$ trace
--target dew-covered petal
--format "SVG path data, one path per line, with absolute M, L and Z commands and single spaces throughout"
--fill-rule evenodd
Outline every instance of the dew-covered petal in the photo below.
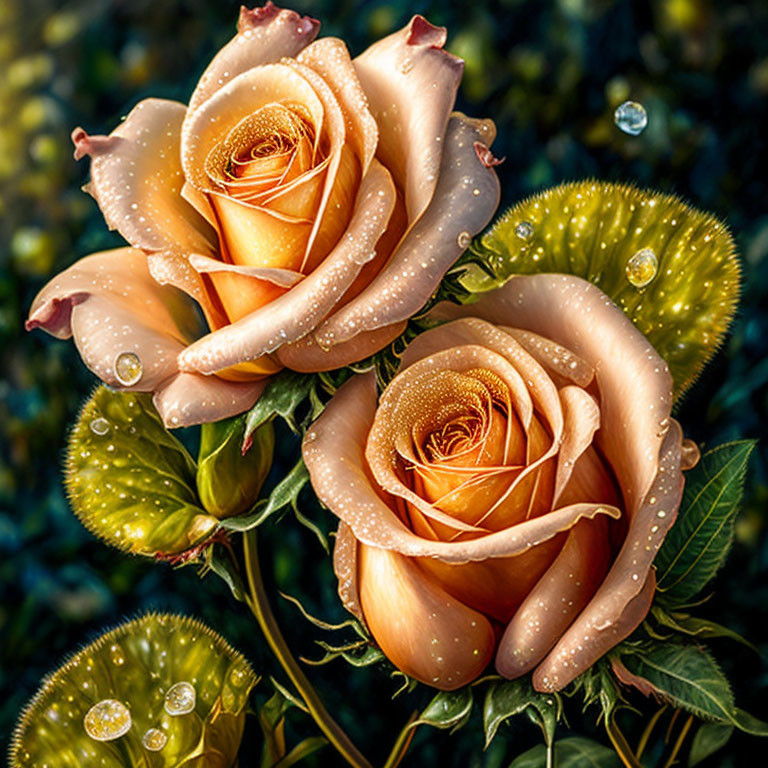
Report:
M 406 328 L 407 320 L 372 331 L 362 332 L 351 339 L 329 349 L 325 349 L 315 342 L 312 336 L 308 335 L 293 343 L 289 343 L 280 347 L 275 354 L 279 361 L 286 367 L 299 372 L 313 372 L 334 370 L 364 360 L 385 347 L 398 338 Z
M 118 231 L 132 246 L 152 251 L 171 250 L 186 252 L 214 253 L 217 235 L 210 226 L 180 194 L 184 179 L 180 158 L 180 134 L 186 108 L 178 102 L 152 98 L 139 103 L 106 141 L 97 141 L 107 137 L 89 137 L 81 128 L 73 133 L 77 155 L 91 154 L 91 180 L 86 189 L 96 200 L 109 227 Z
M 603 504 L 574 504 L 506 529 L 467 541 L 444 542 L 427 540 L 412 533 L 382 499 L 365 469 L 365 444 L 376 408 L 376 393 L 375 374 L 357 375 L 342 386 L 304 438 L 303 454 L 314 490 L 323 503 L 351 527 L 356 538 L 363 543 L 395 551 L 408 556 L 434 556 L 446 562 L 460 563 L 518 554 L 571 528 L 579 519 L 605 515 L 615 518 L 620 516 L 619 509 Z
M 28 330 L 39 327 L 60 338 L 73 337 L 86 365 L 107 384 L 117 388 L 128 388 L 140 391 L 153 391 L 160 383 L 177 372 L 176 358 L 196 329 L 197 322 L 192 302 L 177 289 L 157 283 L 149 272 L 146 254 L 137 249 L 123 248 L 91 255 L 82 259 L 56 277 L 42 289 L 33 303 L 26 326 Z M 127 385 L 118 378 L 117 364 L 123 355 L 136 355 L 140 375 L 134 384 Z
M 333 307 L 353 281 L 365 263 L 374 257 L 376 244 L 384 231 L 394 206 L 395 192 L 390 174 L 375 160 L 361 186 L 352 220 L 346 234 L 321 265 L 288 292 L 229 326 L 202 338 L 185 350 L 179 361 L 182 370 L 194 370 L 210 373 L 245 360 L 252 359 L 306 336 Z M 318 346 L 307 343 L 291 350 L 281 347 L 281 351 L 286 351 L 286 359 L 310 366 L 299 370 L 321 370 L 339 367 L 336 361 L 326 359 L 329 354 Z M 367 351 L 361 338 L 354 351 L 356 361 L 380 349 L 383 343 Z M 385 338 L 389 340 L 391 332 L 383 328 Z
M 359 545 L 359 577 L 360 599 L 365 620 L 377 643 L 386 655 L 400 670 L 422 682 L 443 690 L 453 690 L 467 684 L 479 676 L 491 660 L 495 644 L 494 630 L 487 618 L 454 599 L 421 570 L 413 560 L 389 550 Z
M 350 527 L 343 521 L 339 523 L 336 535 L 333 554 L 333 560 L 334 572 L 338 580 L 338 593 L 344 607 L 358 619 L 364 621 L 360 605 L 358 576 L 358 544 Z
M 605 519 L 598 518 L 593 520 L 583 520 L 576 524 L 570 532 L 565 544 L 552 564 L 533 588 L 508 625 L 501 639 L 496 656 L 496 669 L 503 677 L 516 678 L 533 669 L 554 646 L 556 642 L 593 596 L 605 575 L 610 564 L 610 548 Z
M 490 121 L 473 120 L 457 113 L 450 119 L 446 133 L 444 152 L 434 199 L 424 214 L 410 230 L 387 264 L 366 289 L 322 324 L 316 333 L 317 340 L 323 346 L 329 347 L 347 340 L 362 331 L 372 330 L 407 319 L 422 307 L 439 284 L 448 268 L 466 248 L 465 238 L 478 233 L 489 221 L 498 204 L 500 189 L 495 172 L 481 163 L 473 147 L 475 141 L 491 142 L 496 130 Z
M 600 428 L 600 409 L 594 398 L 580 387 L 569 385 L 560 390 L 559 394 L 563 407 L 564 423 L 563 438 L 558 455 L 553 504 L 557 504 L 560 496 L 573 472 L 575 463 L 592 444 L 595 432 Z
M 398 187 L 404 191 L 409 223 L 415 222 L 424 211 L 435 193 L 438 175 L 442 173 L 441 164 L 446 128 L 463 71 L 463 61 L 443 50 L 446 37 L 446 29 L 435 27 L 418 14 L 403 29 L 376 42 L 354 60 L 354 65 L 379 128 L 378 158 L 392 171 Z
M 676 516 L 682 494 L 683 478 L 680 467 L 682 432 L 678 423 L 674 419 L 664 440 L 659 460 L 659 470 L 649 491 L 636 515 L 632 519 L 623 545 L 608 574 L 594 597 L 537 670 L 535 678 L 540 689 L 559 690 L 599 658 L 636 627 L 644 617 L 650 604 L 655 583 L 652 568 L 652 561 Z
M 338 38 L 326 37 L 312 43 L 300 53 L 297 59 L 299 63 L 306 65 L 318 73 L 333 92 L 343 112 L 347 130 L 348 141 L 354 147 L 361 166 L 362 174 L 366 173 L 376 152 L 379 129 L 369 107 L 368 99 L 359 80 L 345 43 Z
M 287 9 L 280 9 L 269 1 L 264 7 L 250 9 L 241 6 L 237 35 L 219 51 L 204 72 L 190 99 L 190 109 L 195 109 L 236 76 L 255 67 L 279 61 L 283 57 L 293 58 L 314 39 L 321 24 L 316 20 Z
M 437 306 L 431 316 L 436 319 L 448 320 L 469 316 L 480 317 L 490 322 L 522 328 L 552 339 L 583 358 L 594 367 L 599 390 L 602 428 L 597 439 L 619 482 L 630 519 L 634 516 L 657 474 L 659 452 L 669 421 L 672 398 L 672 380 L 667 366 L 650 344 L 608 297 L 587 281 L 570 275 L 541 274 L 513 277 L 502 287 L 484 295 L 474 304 L 462 306 L 444 304 Z
M 239 414 L 253 406 L 263 391 L 267 381 L 239 382 L 227 381 L 215 376 L 205 376 L 193 373 L 178 373 L 160 387 L 154 394 L 153 402 L 165 425 L 170 428 L 182 427 L 217 421 Z
M 198 271 L 192 267 L 188 256 L 166 251 L 147 254 L 148 267 L 151 275 L 160 285 L 169 285 L 181 290 L 196 301 L 203 311 L 210 327 L 215 329 L 227 324 L 228 319 L 220 304 L 203 279 Z
M 291 288 L 303 279 L 303 274 L 294 270 L 272 267 L 252 267 L 226 263 L 216 259 L 197 254 L 190 254 L 189 262 L 193 269 L 200 274 L 207 274 L 223 272 L 234 274 L 266 281 L 283 288 Z

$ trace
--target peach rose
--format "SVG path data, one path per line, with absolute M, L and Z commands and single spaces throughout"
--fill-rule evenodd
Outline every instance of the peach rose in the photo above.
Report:
M 470 119 L 452 110 L 464 63 L 442 49 L 447 34 L 416 15 L 407 27 L 377 42 L 353 61 L 341 39 L 315 39 L 319 22 L 270 4 L 241 12 L 238 34 L 212 59 L 187 105 L 159 99 L 143 100 L 110 136 L 90 136 L 80 128 L 73 133 L 76 157 L 91 155 L 91 191 L 107 221 L 132 246 L 83 258 L 47 285 L 33 303 L 27 328 L 41 327 L 60 338 L 73 337 L 86 364 L 110 386 L 155 392 L 155 403 L 166 424 L 175 426 L 219 419 L 250 407 L 261 392 L 264 378 L 284 366 L 303 371 L 332 369 L 360 360 L 386 345 L 402 331 L 405 321 L 425 303 L 470 239 L 488 223 L 499 201 L 499 188 L 489 147 L 496 131 L 491 121 Z M 202 308 L 210 332 L 197 338 L 190 298 Z
M 632 631 L 648 612 L 656 584 L 651 563 L 676 515 L 683 487 L 680 425 L 670 417 L 672 381 L 666 364 L 611 300 L 593 285 L 571 275 L 518 276 L 470 306 L 438 305 L 431 316 L 445 323 L 418 336 L 405 350 L 399 372 L 378 399 L 373 373 L 353 378 L 340 389 L 305 438 L 303 453 L 316 494 L 341 519 L 334 558 L 343 604 L 367 625 L 378 645 L 398 668 L 420 681 L 448 691 L 473 681 L 493 660 L 498 673 L 511 679 L 534 669 L 533 684 L 539 691 L 559 690 Z

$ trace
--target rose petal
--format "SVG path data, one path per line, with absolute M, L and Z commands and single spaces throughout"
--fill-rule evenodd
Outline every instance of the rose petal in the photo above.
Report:
M 560 390 L 560 398 L 563 405 L 564 420 L 563 439 L 558 456 L 553 504 L 557 504 L 561 494 L 572 474 L 576 461 L 592 444 L 594 435 L 600 426 L 600 409 L 593 397 L 579 387 L 570 385 Z
M 275 354 L 279 361 L 286 367 L 296 371 L 309 373 L 333 370 L 365 360 L 397 339 L 404 331 L 407 323 L 404 321 L 372 331 L 360 333 L 349 341 L 335 346 L 328 350 L 317 344 L 310 334 L 297 341 L 281 346 Z
M 113 387 L 141 391 L 153 391 L 162 382 L 177 372 L 176 357 L 185 344 L 197 321 L 193 306 L 184 294 L 174 288 L 161 286 L 149 274 L 146 254 L 136 249 L 123 248 L 91 255 L 82 259 L 53 279 L 38 295 L 33 303 L 26 326 L 28 330 L 40 327 L 63 339 L 72 335 L 86 365 L 105 382 Z M 117 377 L 114 366 L 122 353 L 132 353 L 138 356 L 143 370 L 137 383 L 129 387 L 124 386 Z
M 220 272 L 226 272 L 240 275 L 244 277 L 255 278 L 272 283 L 277 286 L 290 289 L 304 278 L 303 274 L 294 270 L 268 267 L 256 267 L 242 266 L 226 263 L 216 259 L 197 254 L 190 254 L 189 263 L 195 271 L 201 274 L 208 274 Z
M 110 141 L 98 144 L 97 139 L 105 137 L 88 137 L 84 130 L 75 137 L 83 153 L 91 154 L 91 181 L 86 189 L 96 200 L 109 227 L 117 230 L 133 246 L 153 251 L 172 250 L 214 253 L 216 233 L 180 195 L 184 180 L 180 160 L 180 130 L 187 108 L 176 102 L 152 98 L 140 102 L 110 136 Z
M 453 690 L 470 682 L 480 675 L 492 658 L 495 644 L 495 635 L 490 622 L 481 614 L 457 601 L 435 583 L 410 559 L 388 550 L 360 545 L 359 583 L 361 604 L 366 621 L 376 641 L 386 655 L 400 670 L 420 681 L 443 690 Z
M 342 386 L 306 435 L 303 446 L 303 454 L 314 490 L 323 503 L 352 528 L 357 539 L 363 543 L 395 551 L 408 556 L 433 556 L 445 562 L 460 563 L 518 554 L 569 529 L 582 517 L 590 518 L 604 514 L 617 519 L 621 514 L 617 508 L 599 504 L 577 504 L 555 510 L 548 514 L 474 540 L 450 542 L 430 541 L 415 535 L 404 526 L 379 495 L 365 471 L 364 447 L 376 407 L 375 375 L 370 373 L 354 377 Z
M 365 623 L 359 599 L 358 568 L 358 543 L 348 525 L 340 521 L 336 535 L 333 556 L 334 572 L 338 580 L 338 593 L 344 607 L 360 621 Z
M 397 185 L 404 193 L 409 222 L 413 223 L 422 215 L 433 196 L 441 168 L 444 135 L 463 71 L 463 61 L 442 50 L 446 37 L 446 29 L 431 26 L 422 16 L 414 16 L 407 27 L 376 42 L 353 61 L 380 131 L 378 157 L 393 174 Z
M 181 369 L 210 373 L 228 366 L 275 350 L 283 344 L 300 339 L 311 331 L 320 319 L 328 313 L 359 272 L 365 262 L 374 255 L 376 242 L 383 233 L 394 206 L 395 193 L 390 174 L 375 161 L 362 183 L 347 234 L 320 266 L 307 276 L 288 293 L 233 324 L 201 339 L 187 349 L 181 356 L 179 362 Z M 325 352 L 317 347 L 308 351 L 305 345 L 295 352 L 295 359 L 307 363 L 303 355 L 319 358 L 320 365 L 325 361 Z M 294 355 L 288 351 L 287 358 L 294 359 Z M 339 367 L 331 361 L 330 368 Z
M 589 282 L 570 275 L 540 274 L 528 276 L 515 276 L 504 286 L 486 294 L 476 303 L 464 306 L 441 304 L 430 314 L 433 319 L 449 320 L 470 316 L 479 317 L 494 323 L 522 328 L 552 339 L 582 357 L 595 368 L 600 397 L 602 428 L 598 436 L 598 443 L 616 474 L 631 519 L 648 492 L 657 472 L 659 452 L 665 431 L 668 427 L 672 399 L 672 380 L 666 364 L 645 338 L 607 296 Z
M 251 9 L 241 7 L 237 35 L 219 51 L 204 72 L 190 99 L 190 109 L 195 109 L 212 96 L 223 86 L 238 75 L 255 67 L 279 61 L 283 57 L 294 57 L 315 38 L 321 24 L 313 18 L 300 16 L 296 11 L 281 9 L 269 1 L 264 7 Z
M 646 600 L 645 591 L 654 589 L 655 580 L 651 569 L 652 561 L 677 513 L 683 489 L 683 477 L 680 467 L 682 431 L 674 419 L 661 448 L 658 473 L 642 505 L 631 521 L 624 543 L 605 580 L 589 604 L 547 657 L 537 671 L 534 679 L 551 690 L 558 690 L 592 664 L 637 626 L 644 617 L 652 597 Z
M 324 109 L 321 101 L 313 88 L 301 74 L 285 64 L 268 64 L 241 73 L 222 86 L 212 96 L 195 108 L 188 109 L 182 125 L 181 144 L 182 167 L 187 180 L 199 190 L 223 193 L 223 188 L 215 188 L 206 171 L 205 163 L 208 156 L 216 145 L 223 142 L 232 129 L 262 106 L 275 102 L 297 103 L 308 110 L 317 138 L 321 134 L 324 124 Z
M 371 113 L 365 92 L 359 80 L 345 43 L 337 38 L 325 37 L 312 43 L 300 53 L 297 60 L 317 72 L 333 92 L 343 112 L 347 129 L 348 140 L 355 149 L 362 169 L 362 175 L 366 174 L 377 148 L 379 131 L 376 121 Z
M 153 402 L 165 425 L 170 428 L 183 427 L 220 420 L 239 414 L 253 406 L 263 391 L 267 381 L 261 381 L 242 383 L 227 381 L 214 376 L 209 377 L 197 374 L 179 373 L 164 384 L 155 392 Z
M 516 678 L 533 669 L 553 647 L 559 638 L 594 595 L 610 565 L 610 548 L 604 519 L 582 520 L 572 528 L 562 549 L 547 571 L 529 593 L 507 627 L 500 641 L 496 657 L 496 670 L 505 678 Z
M 438 183 L 433 200 L 428 209 L 406 236 L 390 260 L 367 288 L 325 322 L 316 332 L 316 340 L 323 346 L 329 347 L 347 340 L 362 331 L 372 330 L 407 319 L 419 310 L 438 286 L 447 269 L 466 248 L 465 238 L 478 233 L 489 221 L 498 204 L 500 189 L 496 174 L 481 164 L 472 148 L 472 141 L 479 136 L 490 142 L 496 130 L 490 121 L 473 121 L 458 113 L 450 119 L 445 138 L 444 154 Z

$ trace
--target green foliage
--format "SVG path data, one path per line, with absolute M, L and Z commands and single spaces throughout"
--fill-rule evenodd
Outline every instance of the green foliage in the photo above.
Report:
M 562 714 L 562 704 L 558 694 L 542 694 L 534 691 L 529 675 L 512 681 L 492 682 L 486 693 L 483 710 L 483 714 L 486 748 L 494 738 L 501 724 L 510 718 L 523 712 L 542 729 L 547 746 L 552 744 L 556 725 Z
M 584 710 L 592 706 L 600 706 L 600 712 L 598 720 L 608 721 L 620 703 L 621 699 L 614 677 L 611 672 L 609 663 L 604 659 L 600 659 L 576 678 L 566 692 L 569 697 L 578 697 L 582 698 Z
M 571 737 L 554 742 L 553 763 L 547 762 L 547 747 L 540 745 L 520 755 L 510 764 L 509 768 L 544 768 L 551 764 L 561 768 L 621 768 L 622 764 L 616 753 L 612 750 L 590 739 L 579 737 Z
M 141 742 L 150 729 L 158 729 L 167 738 L 161 750 L 153 752 L 151 765 L 160 768 L 191 768 L 202 765 L 216 765 L 225 768 L 234 765 L 242 735 L 249 694 L 258 680 L 248 663 L 217 634 L 195 620 L 177 616 L 151 614 L 117 627 L 78 653 L 46 680 L 24 713 L 16 732 L 10 756 L 10 768 L 47 765 L 51 768 L 66 768 L 73 765 L 146 766 L 149 752 Z M 89 731 L 86 716 L 95 704 L 113 699 L 124 713 L 124 728 L 97 718 L 98 731 Z M 193 708 L 172 709 L 166 698 L 170 688 L 180 682 L 194 686 Z
M 288 370 L 284 370 L 270 378 L 261 396 L 246 416 L 244 436 L 244 441 L 248 441 L 258 428 L 276 416 L 283 418 L 291 429 L 298 434 L 305 419 L 312 420 L 319 414 L 322 405 L 315 400 L 310 414 L 302 420 L 297 412 L 316 389 L 318 380 L 314 374 L 304 374 Z
M 688 761 L 688 768 L 692 768 L 726 745 L 735 729 L 732 725 L 714 723 L 703 723 L 697 730 L 692 741 Z
M 698 466 L 687 473 L 684 496 L 676 522 L 668 534 L 656 558 L 658 594 L 664 605 L 680 606 L 690 602 L 713 577 L 724 562 L 733 539 L 734 523 L 741 499 L 747 463 L 754 446 L 754 441 L 744 440 L 721 445 L 703 455 Z
M 253 506 L 272 463 L 274 443 L 274 432 L 271 424 L 265 424 L 250 434 L 248 443 L 244 448 L 245 418 L 241 416 L 202 425 L 196 479 L 197 491 L 203 507 L 211 514 L 220 519 L 241 514 Z
M 669 364 L 674 380 L 677 397 L 687 390 L 720 345 L 736 309 L 739 295 L 740 269 L 732 237 L 725 226 L 711 215 L 695 210 L 676 197 L 607 182 L 589 181 L 559 185 L 523 200 L 505 213 L 481 239 L 476 250 L 484 251 L 493 277 L 474 266 L 460 281 L 471 292 L 489 291 L 515 274 L 554 272 L 574 274 L 594 283 L 617 303 Z M 653 251 L 652 259 L 633 269 L 639 255 Z
M 734 631 L 708 619 L 704 619 L 682 612 L 668 612 L 658 605 L 653 605 L 650 613 L 662 627 L 668 628 L 685 635 L 704 638 L 728 638 L 749 648 L 759 655 L 759 649 L 746 639 Z
M 414 728 L 420 725 L 426 725 L 441 729 L 450 729 L 454 731 L 465 725 L 471 714 L 473 706 L 473 693 L 471 687 L 466 686 L 454 691 L 442 691 L 435 696 L 419 715 L 417 719 L 411 723 L 410 728 Z
M 736 707 L 729 682 L 707 649 L 696 645 L 685 645 L 669 642 L 651 642 L 623 653 L 620 648 L 618 653 L 621 663 L 635 679 L 632 683 L 662 699 L 703 719 L 735 726 L 741 730 L 755 735 L 768 736 L 768 724 L 762 722 Z
M 195 492 L 195 463 L 184 447 L 162 424 L 152 404 L 150 395 L 130 392 L 116 392 L 100 385 L 83 408 L 70 436 L 67 455 L 66 488 L 75 513 L 89 530 L 107 542 L 125 551 L 150 556 L 158 553 L 175 554 L 188 549 L 208 537 L 217 525 L 217 520 L 201 508 Z

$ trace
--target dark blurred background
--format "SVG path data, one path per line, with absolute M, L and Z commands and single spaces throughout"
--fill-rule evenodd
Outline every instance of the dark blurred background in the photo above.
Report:
M 87 253 L 121 244 L 106 228 L 94 202 L 79 190 L 87 177 L 87 163 L 74 163 L 68 134 L 76 124 L 94 133 L 109 133 L 139 99 L 156 96 L 186 101 L 209 59 L 233 33 L 239 6 L 220 0 L 0 0 L 0 400 L 0 749 L 4 749 L 19 710 L 47 671 L 104 627 L 148 609 L 181 611 L 204 619 L 242 649 L 260 670 L 275 672 L 252 620 L 214 576 L 205 577 L 203 590 L 193 567 L 179 570 L 121 554 L 97 542 L 70 513 L 61 483 L 61 466 L 68 428 L 95 382 L 70 344 L 23 332 L 23 320 L 34 295 L 49 277 Z M 548 185 L 590 176 L 676 192 L 727 221 L 735 235 L 744 267 L 743 302 L 729 339 L 678 411 L 687 433 L 711 445 L 736 437 L 764 438 L 768 406 L 768 225 L 767 194 L 768 3 L 689 0 L 638 2 L 605 0 L 385 2 L 296 1 L 295 8 L 323 20 L 323 33 L 342 36 L 354 55 L 419 12 L 449 29 L 449 49 L 467 61 L 458 107 L 471 114 L 492 117 L 500 128 L 495 153 L 508 159 L 500 168 L 504 207 Z M 738 630 L 768 653 L 767 440 L 752 460 L 734 550 L 711 599 L 698 612 Z M 402 724 L 426 693 L 390 699 L 396 685 L 376 669 L 350 674 L 342 661 L 311 673 L 328 704 L 370 757 L 381 764 Z M 267 531 L 269 577 L 324 618 L 342 618 L 328 562 L 313 536 L 290 520 Z M 540 737 L 526 721 L 506 729 L 485 754 L 477 718 L 458 735 L 420 731 L 405 765 L 504 766 Z M 768 661 L 728 641 L 714 643 L 715 653 L 733 681 L 738 704 L 758 716 L 768 717 Z M 734 767 L 761 764 L 759 740 L 739 735 L 704 766 Z M 629 97 L 646 105 L 650 124 L 638 138 L 625 135 L 613 124 L 613 109 Z M 296 653 L 313 656 L 315 632 L 285 603 L 278 608 Z M 571 728 L 606 741 L 591 717 L 582 718 L 571 705 Z M 653 705 L 632 699 L 645 714 L 622 721 L 633 743 Z M 288 466 L 297 445 L 282 431 L 276 473 Z M 328 530 L 332 520 L 307 501 L 307 510 Z M 338 764 L 327 749 L 316 764 Z M 297 719 L 296 735 L 311 732 Z

